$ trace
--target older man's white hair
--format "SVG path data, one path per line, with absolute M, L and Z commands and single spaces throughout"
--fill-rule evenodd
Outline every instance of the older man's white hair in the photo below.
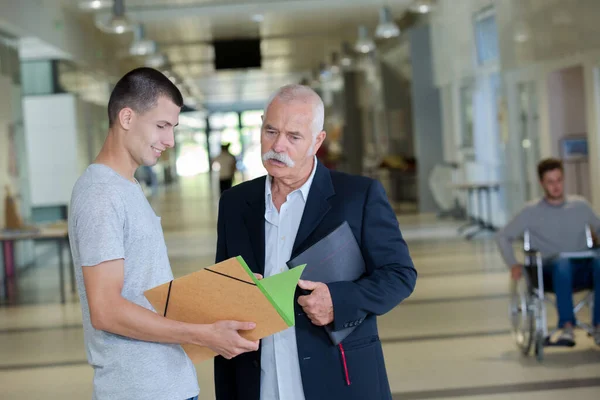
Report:
M 264 110 L 264 115 L 266 115 L 267 110 L 274 100 L 277 99 L 286 102 L 299 101 L 297 102 L 309 103 L 313 105 L 313 111 L 311 128 L 313 139 L 313 146 L 317 135 L 323 130 L 324 124 L 324 105 L 322 100 L 318 94 L 310 87 L 298 84 L 291 84 L 282 87 L 272 94 L 269 99 Z

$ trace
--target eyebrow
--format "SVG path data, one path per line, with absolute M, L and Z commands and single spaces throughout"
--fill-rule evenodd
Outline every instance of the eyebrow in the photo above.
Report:
M 295 135 L 300 136 L 304 136 L 301 132 L 297 131 L 286 131 L 287 134 Z M 279 131 L 278 129 L 269 124 L 265 124 L 265 129 L 270 129 L 272 130 Z
M 160 124 L 165 124 L 169 126 L 172 126 L 177 127 L 179 125 L 179 121 L 178 123 L 174 125 L 167 121 L 163 120 L 157 122 Z

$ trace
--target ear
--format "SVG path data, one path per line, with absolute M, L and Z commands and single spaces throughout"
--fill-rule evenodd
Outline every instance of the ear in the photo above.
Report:
M 121 126 L 124 130 L 128 130 L 131 128 L 132 120 L 134 116 L 134 111 L 130 108 L 126 107 L 122 109 L 121 109 L 118 115 L 118 121 Z
M 319 149 L 324 141 L 326 137 L 326 131 L 322 130 L 324 131 L 319 132 L 316 137 L 315 140 L 314 152 L 316 155 L 316 153 Z

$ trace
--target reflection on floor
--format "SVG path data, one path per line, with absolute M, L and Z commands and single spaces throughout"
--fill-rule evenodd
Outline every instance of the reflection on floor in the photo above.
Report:
M 568 396 L 579 399 L 597 399 L 600 391 L 600 350 L 581 331 L 577 332 L 577 346 L 573 349 L 548 349 L 543 364 L 519 356 L 510 334 L 507 313 L 507 274 L 489 237 L 482 236 L 471 242 L 456 235 L 457 223 L 437 220 L 433 217 L 421 215 L 400 215 L 399 220 L 419 273 L 416 290 L 411 298 L 380 319 L 379 324 L 390 382 L 396 399 L 562 399 Z M 19 304 L 0 307 L 0 391 L 2 399 L 90 399 L 92 372 L 86 362 L 77 296 L 69 294 L 69 301 L 65 306 L 59 303 L 56 259 L 43 257 L 37 266 L 21 273 L 19 283 Z M 181 276 L 211 264 L 214 258 L 217 199 L 211 195 L 207 182 L 189 179 L 154 198 L 153 205 L 162 219 L 174 275 Z M 202 388 L 201 399 L 214 399 L 211 362 L 197 365 L 199 381 Z M 555 324 L 555 315 L 551 310 L 550 323 Z

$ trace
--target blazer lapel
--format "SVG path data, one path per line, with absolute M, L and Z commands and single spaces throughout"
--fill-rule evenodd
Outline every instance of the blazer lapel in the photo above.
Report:
M 304 243 L 318 226 L 331 208 L 328 199 L 335 194 L 331 179 L 331 175 L 328 169 L 318 162 L 317 167 L 309 193 L 301 221 L 294 244 L 292 254 L 292 258 L 298 254 L 302 248 Z
M 247 207 L 243 214 L 244 220 L 254 255 L 256 268 L 252 270 L 264 276 L 265 252 L 265 224 L 264 220 L 265 208 L 265 196 L 264 192 L 265 178 L 259 180 L 262 184 L 257 186 L 256 191 L 247 200 Z

